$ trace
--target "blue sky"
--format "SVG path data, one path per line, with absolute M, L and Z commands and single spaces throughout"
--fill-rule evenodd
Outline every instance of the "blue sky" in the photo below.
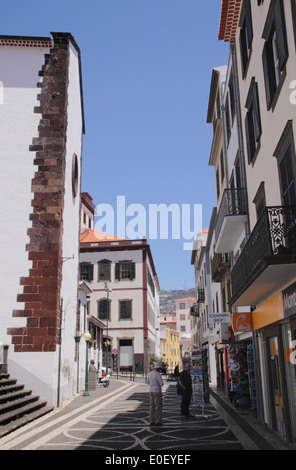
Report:
M 90 193 L 96 205 L 111 204 L 116 215 L 117 196 L 125 196 L 126 205 L 139 204 L 148 210 L 150 204 L 180 205 L 185 204 L 201 204 L 203 211 L 202 228 L 208 228 L 212 210 L 216 203 L 214 169 L 208 166 L 212 137 L 212 127 L 206 122 L 211 76 L 214 67 L 228 64 L 228 44 L 218 41 L 221 0 L 52 0 L 48 2 L 15 0 L 1 5 L 1 35 L 49 36 L 52 31 L 71 32 L 81 50 L 86 132 L 84 139 L 82 189 Z M 172 240 L 169 232 L 169 240 L 149 240 L 160 283 L 161 289 L 180 289 L 194 287 L 194 272 L 190 262 L 192 252 L 183 250 L 183 240 Z

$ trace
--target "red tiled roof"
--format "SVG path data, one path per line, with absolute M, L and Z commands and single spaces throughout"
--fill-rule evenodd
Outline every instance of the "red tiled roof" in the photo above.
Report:
M 219 40 L 224 40 L 225 42 L 229 42 L 233 43 L 235 40 L 236 33 L 238 25 L 242 3 L 242 0 L 222 0 L 222 4 L 220 21 L 219 36 L 218 35 Z
M 87 230 L 80 234 L 80 243 L 93 243 L 111 241 L 124 240 L 123 238 L 115 237 L 117 236 L 110 235 L 92 230 L 88 229 Z

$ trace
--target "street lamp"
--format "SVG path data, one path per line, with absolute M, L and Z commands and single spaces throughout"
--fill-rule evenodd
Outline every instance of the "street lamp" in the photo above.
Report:
M 91 334 L 88 332 L 90 331 L 86 331 L 84 335 L 84 337 L 86 345 L 86 355 L 85 374 L 85 390 L 83 394 L 83 396 L 89 396 L 88 385 L 88 354 L 89 342 L 91 339 Z

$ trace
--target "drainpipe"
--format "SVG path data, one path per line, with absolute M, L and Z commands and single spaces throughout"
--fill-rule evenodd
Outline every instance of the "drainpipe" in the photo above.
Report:
M 57 408 L 59 408 L 60 404 L 60 385 L 61 365 L 61 352 L 62 332 L 62 316 L 63 302 L 63 298 L 61 298 L 60 313 L 60 318 L 59 337 L 59 347 L 58 366 L 58 377 L 57 396 Z

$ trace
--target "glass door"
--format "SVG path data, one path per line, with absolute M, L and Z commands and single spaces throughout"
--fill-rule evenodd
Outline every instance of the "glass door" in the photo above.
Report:
M 284 404 L 282 383 L 281 374 L 281 368 L 279 340 L 279 331 L 277 327 L 267 328 L 264 333 L 266 348 L 267 367 L 269 384 L 269 394 L 271 417 L 272 425 L 274 430 L 276 430 L 285 435 L 284 412 Z

